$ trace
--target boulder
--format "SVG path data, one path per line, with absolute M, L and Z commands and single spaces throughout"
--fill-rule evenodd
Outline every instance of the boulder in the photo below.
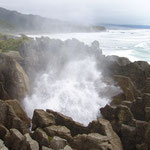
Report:
M 47 112 L 54 115 L 55 117 L 56 125 L 59 125 L 67 127 L 71 132 L 71 135 L 74 136 L 78 134 L 87 133 L 89 132 L 87 127 L 84 126 L 84 125 L 77 122 L 73 121 L 73 119 L 62 114 L 48 109 Z
M 12 106 L 13 109 L 18 117 L 28 125 L 29 128 L 30 126 L 30 122 L 31 122 L 29 118 L 25 112 L 22 108 L 19 102 L 20 101 L 14 100 L 7 100 L 6 103 L 7 103 L 11 106 Z
M 0 138 L 0 150 L 8 150 L 8 149 L 4 144 L 4 143 Z
M 114 131 L 118 133 L 119 133 L 121 129 L 121 125 L 123 124 L 130 125 L 134 124 L 133 118 L 134 119 L 133 115 L 128 107 L 123 105 L 120 105 L 116 107 L 112 107 L 108 105 L 104 106 L 106 107 L 100 109 L 101 113 L 105 119 L 109 120 L 112 126 Z
M 57 150 L 64 149 L 67 144 L 67 141 L 66 140 L 61 138 L 57 136 L 54 136 L 51 141 L 51 148 L 55 150 Z
M 135 119 L 139 120 L 143 120 L 144 122 L 145 118 L 145 105 L 143 99 L 140 97 L 138 98 L 134 101 L 133 102 L 130 109 Z
M 130 101 L 123 101 L 121 104 L 128 107 L 129 108 L 131 108 L 132 102 Z
M 146 107 L 145 110 L 145 119 L 146 121 L 150 121 L 150 107 Z
M 8 102 L 2 101 L 0 99 L 0 124 L 1 124 L 7 128 L 9 129 L 14 128 L 18 129 L 20 132 L 24 134 L 24 133 L 28 133 L 29 131 L 29 129 L 26 123 L 27 122 L 22 121 L 16 114 L 12 106 L 7 103 Z
M 42 128 L 47 127 L 51 125 L 54 125 L 55 123 L 55 118 L 53 114 L 46 112 L 43 110 L 38 109 L 34 110 L 34 112 L 32 120 L 32 130 L 34 130 L 39 127 Z
M 1 66 L 0 67 L 0 99 L 6 100 L 7 99 L 15 99 L 22 100 L 26 95 L 30 93 L 29 81 L 28 77 L 22 68 L 14 59 L 10 57 L 0 53 L 0 62 Z
M 64 126 L 59 126 L 54 125 L 44 128 L 44 130 L 48 136 L 54 137 L 52 136 L 58 136 L 65 139 L 69 142 L 73 141 L 72 140 L 72 138 L 70 130 Z
M 142 97 L 138 97 L 135 101 L 134 100 L 131 106 L 131 111 L 133 114 L 135 119 L 145 121 L 145 120 L 149 121 L 149 115 L 150 115 L 149 113 L 150 109 L 149 111 L 150 103 L 150 94 L 148 93 L 144 93 Z
M 150 93 L 144 93 L 142 99 L 143 97 L 143 102 L 145 106 L 146 107 L 150 107 Z
M 145 142 L 145 136 L 148 126 L 148 122 L 144 121 L 137 120 L 135 121 L 136 127 L 135 125 L 136 129 L 136 143 L 142 144 L 140 143 Z
M 38 142 L 41 148 L 43 146 L 49 147 L 50 143 L 48 136 L 42 129 L 38 128 L 37 128 L 32 135 L 32 138 Z
M 0 136 L 3 141 L 5 141 L 5 137 L 7 139 L 8 136 L 10 136 L 10 132 L 9 131 L 6 127 L 1 124 L 0 125 Z
M 43 150 L 53 150 L 53 149 L 43 146 L 42 149 Z
M 137 128 L 126 125 L 122 124 L 121 129 L 121 138 L 124 150 L 135 150 L 136 148 L 136 129 Z
M 120 66 L 125 66 L 131 63 L 129 59 L 125 57 L 121 57 L 113 55 L 111 56 L 106 56 L 106 58 L 109 62 L 113 63 L 111 62 L 115 62 Z
M 66 145 L 63 150 L 73 150 L 70 146 Z
M 80 134 L 74 137 L 74 148 L 78 149 L 79 150 L 109 150 L 107 149 L 112 150 L 116 150 L 114 149 L 113 149 L 112 145 L 108 142 L 108 140 L 107 136 L 104 136 L 97 133 L 89 133 L 91 134 L 86 135 L 88 134 Z
M 22 145 L 25 139 L 25 137 L 16 129 L 10 129 L 11 134 L 10 137 L 10 149 L 14 150 L 18 150 L 22 149 Z
M 144 93 L 150 93 L 150 78 L 147 78 L 145 82 Z
M 116 119 L 115 118 L 116 107 L 112 106 L 111 106 L 107 104 L 106 106 L 100 109 L 101 113 L 105 119 L 109 120 L 111 122 Z
M 117 83 L 118 87 L 119 85 L 121 89 L 122 89 L 125 96 L 126 101 L 131 101 L 135 100 L 135 99 L 139 94 L 139 93 L 136 89 L 133 83 L 129 77 L 127 77 L 119 75 L 115 75 L 114 78 L 114 79 Z
M 148 148 L 149 150 L 150 148 L 150 139 L 149 141 L 150 137 L 150 123 L 148 123 L 145 133 L 145 142 Z
M 110 105 L 112 106 L 116 106 L 122 104 L 125 100 L 126 102 L 126 97 L 124 93 L 121 93 L 113 97 L 111 102 Z
M 146 144 L 144 143 L 140 144 L 137 144 L 136 146 L 136 150 L 148 150 L 148 148 Z
M 129 77 L 135 86 L 137 90 L 142 90 L 145 85 L 145 81 L 150 75 L 150 69 L 149 65 L 146 64 L 140 61 L 141 62 L 136 62 L 130 63 L 132 62 L 123 61 L 123 63 L 119 63 L 117 58 L 112 56 L 107 56 L 102 64 L 103 74 L 104 76 L 108 76 L 113 77 L 115 75 L 119 75 L 127 77 Z M 120 57 L 119 56 L 120 62 L 125 58 Z M 144 64 L 146 65 L 143 65 Z M 143 67 L 144 66 L 146 67 Z
M 25 139 L 22 145 L 22 150 L 39 150 L 39 143 L 38 145 L 37 141 L 33 140 L 30 135 L 31 134 L 26 133 L 24 136 L 25 136 Z
M 146 77 L 146 78 L 150 77 L 150 66 L 148 62 L 144 61 L 137 61 L 134 63 L 137 63 L 144 72 Z
M 104 119 L 100 118 L 96 121 L 94 121 L 90 123 L 88 127 L 92 133 L 98 133 L 107 137 L 108 141 L 111 145 L 112 148 L 116 150 L 120 150 L 122 149 L 122 145 L 120 139 L 117 134 L 113 131 L 112 127 L 109 121 L 108 121 Z

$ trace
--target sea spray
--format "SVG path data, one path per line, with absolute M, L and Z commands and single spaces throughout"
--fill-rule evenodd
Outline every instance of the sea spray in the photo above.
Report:
M 49 60 L 47 69 L 38 76 L 35 81 L 35 85 L 32 96 L 27 96 L 24 100 L 24 104 L 26 111 L 30 117 L 32 117 L 34 109 L 51 109 L 55 111 L 60 112 L 66 115 L 71 117 L 75 120 L 86 125 L 93 120 L 95 120 L 99 114 L 99 109 L 109 103 L 112 97 L 120 92 L 120 88 L 110 85 L 108 85 L 102 81 L 102 77 L 101 70 L 98 70 L 97 66 L 98 62 L 97 56 L 100 55 L 101 57 L 101 50 L 94 45 L 90 50 L 85 46 L 79 46 L 77 41 L 72 40 L 70 45 L 69 43 L 66 47 L 61 49 L 56 53 L 52 52 L 53 55 L 51 55 Z M 93 47 L 96 50 L 91 51 Z M 100 46 L 97 43 L 96 46 Z

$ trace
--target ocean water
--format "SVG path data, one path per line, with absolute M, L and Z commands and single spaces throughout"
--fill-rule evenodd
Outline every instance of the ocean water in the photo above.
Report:
M 146 61 L 150 63 L 150 29 L 141 29 L 127 30 L 123 29 L 125 30 L 109 30 L 105 32 L 95 33 L 75 33 L 59 34 L 43 35 L 54 39 L 58 39 L 65 40 L 75 38 L 89 45 L 95 40 L 99 41 L 100 45 L 100 47 L 105 55 L 117 55 L 122 57 L 126 57 L 130 59 L 131 61 L 135 61 L 139 60 Z M 30 35 L 28 36 L 34 37 L 36 36 L 34 35 Z M 42 36 L 40 35 L 35 35 L 38 37 Z
M 36 83 L 32 95 L 26 97 L 23 102 L 26 111 L 29 116 L 32 117 L 34 109 L 51 109 L 58 112 L 62 113 L 73 118 L 74 120 L 84 124 L 85 125 L 94 120 L 101 115 L 99 109 L 110 103 L 112 97 L 122 92 L 119 87 L 112 85 L 106 84 L 103 80 L 102 71 L 98 70 L 96 66 L 98 62 L 94 55 L 89 54 L 86 50 L 83 52 L 80 50 L 74 50 L 73 48 L 69 49 L 58 52 L 58 55 L 64 55 L 58 59 L 57 54 L 53 56 L 53 59 L 50 59 L 48 63 L 49 67 L 41 74 L 36 78 Z M 150 30 L 110 30 L 110 31 L 98 33 L 79 33 L 59 34 L 43 35 L 49 37 L 53 39 L 59 39 L 63 40 L 75 38 L 89 45 L 95 40 L 99 41 L 100 47 L 105 55 L 116 55 L 120 56 L 127 57 L 132 61 L 138 60 L 142 60 L 150 62 Z M 29 35 L 32 37 L 38 37 L 38 35 Z M 62 60 L 66 60 L 66 62 L 62 64 Z M 52 51 L 52 55 L 54 54 Z

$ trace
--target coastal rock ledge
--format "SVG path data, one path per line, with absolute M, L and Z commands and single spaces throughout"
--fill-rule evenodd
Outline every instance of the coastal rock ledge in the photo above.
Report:
M 112 127 L 109 121 L 101 118 L 92 122 L 86 127 L 81 124 L 74 121 L 71 118 L 57 112 L 50 110 L 45 111 L 43 110 L 35 110 L 32 120 L 32 130 L 29 130 L 28 121 L 29 121 L 23 110 L 20 110 L 18 113 L 24 115 L 21 119 L 17 112 L 15 112 L 14 107 L 20 107 L 17 102 L 13 105 L 7 101 L 0 101 L 0 137 L 4 142 L 6 149 L 17 150 L 76 150 L 93 150 L 91 149 L 98 150 L 123 150 L 122 145 L 120 139 L 117 134 L 113 131 Z
M 9 149 L 10 150 L 150 150 L 150 65 L 146 62 L 141 61 L 131 62 L 126 58 L 115 56 L 104 56 L 100 50 L 98 42 L 93 42 L 92 46 L 90 47 L 75 39 L 65 41 L 65 42 L 58 40 L 52 40 L 48 38 L 42 38 L 32 39 L 25 37 L 19 40 L 19 45 L 15 45 L 15 49 L 5 49 L 10 47 L 9 42 L 10 38 L 2 37 L 0 39 L 1 43 L 0 48 L 3 52 L 0 52 L 0 129 L 0 149 L 5 150 Z M 27 94 L 30 95 L 34 84 L 36 74 L 43 71 L 47 66 L 47 60 L 54 57 L 49 58 L 50 54 L 49 49 L 53 49 L 58 53 L 61 49 L 65 49 L 69 46 L 73 47 L 75 52 L 79 48 L 86 51 L 98 60 L 97 68 L 101 70 L 105 82 L 120 87 L 123 92 L 118 95 L 114 96 L 111 103 L 100 109 L 102 116 L 96 120 L 91 122 L 87 127 L 62 114 L 49 109 L 45 111 L 38 109 L 34 110 L 33 118 L 31 119 L 26 115 L 22 104 L 22 100 Z

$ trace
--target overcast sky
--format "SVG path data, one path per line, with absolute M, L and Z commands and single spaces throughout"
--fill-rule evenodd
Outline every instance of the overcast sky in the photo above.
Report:
M 2 7 L 28 14 L 37 14 L 45 17 L 54 18 L 81 23 L 91 23 L 89 24 L 98 23 L 102 23 L 123 24 L 139 24 L 150 25 L 150 0 L 0 0 L 0 7 Z

